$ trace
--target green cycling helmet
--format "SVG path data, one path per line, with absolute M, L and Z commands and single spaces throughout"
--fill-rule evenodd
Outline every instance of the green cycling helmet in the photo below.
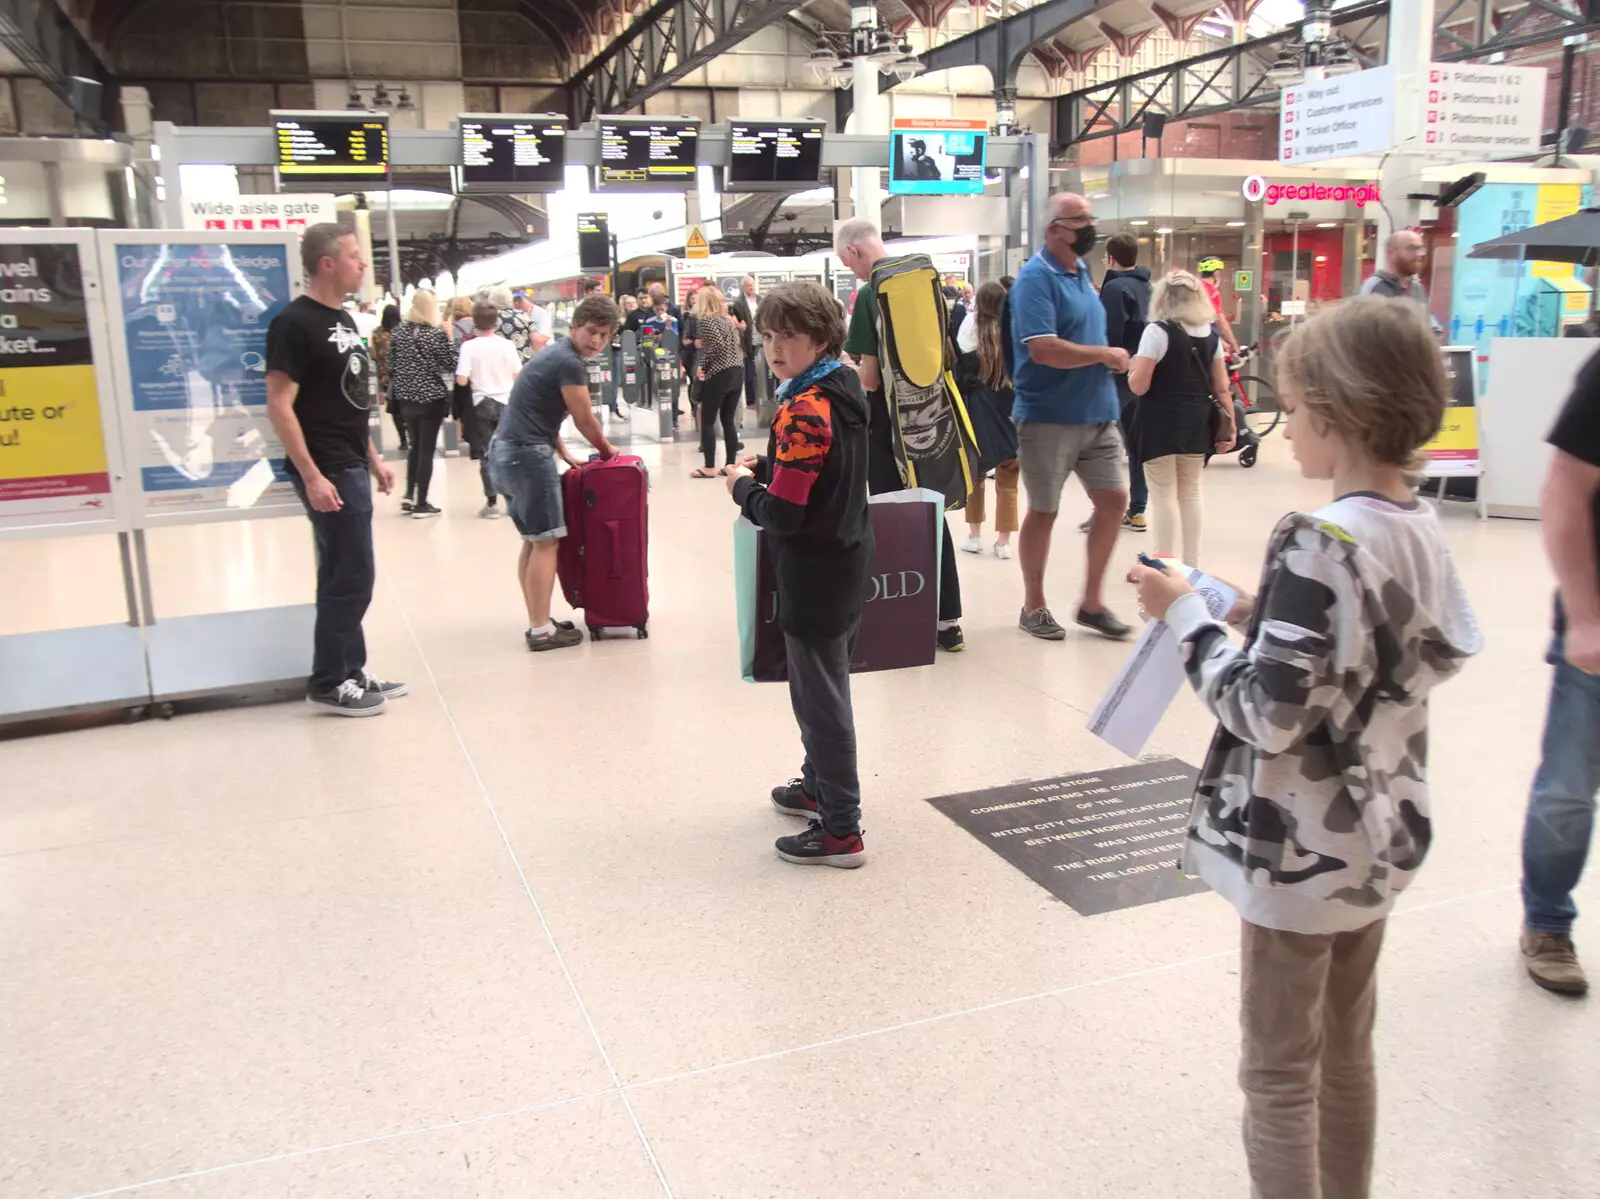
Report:
M 1222 272 L 1224 268 L 1223 259 L 1213 256 L 1202 259 L 1199 263 L 1197 269 L 1200 274 L 1209 274 Z

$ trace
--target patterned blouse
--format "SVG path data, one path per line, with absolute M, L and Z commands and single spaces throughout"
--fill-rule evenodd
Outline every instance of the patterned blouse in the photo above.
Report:
M 740 346 L 738 333 L 729 319 L 725 315 L 699 317 L 697 323 L 697 336 L 700 342 L 697 359 L 697 366 L 703 370 L 707 378 L 724 370 L 743 366 L 744 356 Z
M 392 332 L 389 349 L 390 388 L 392 396 L 407 405 L 444 405 L 450 397 L 458 355 L 449 334 L 437 327 L 404 321 Z
M 531 341 L 533 330 L 532 320 L 529 316 L 513 308 L 508 308 L 501 311 L 499 320 L 498 335 L 510 341 L 518 353 L 520 359 L 524 362 L 532 356 L 533 352 Z

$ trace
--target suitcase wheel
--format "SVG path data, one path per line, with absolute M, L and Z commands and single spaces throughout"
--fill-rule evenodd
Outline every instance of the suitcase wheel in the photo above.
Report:
M 646 625 L 642 624 L 636 626 L 636 639 L 641 640 L 648 639 L 648 631 Z
M 588 630 L 590 640 L 597 642 L 601 640 L 601 630 L 596 627 L 589 627 Z
M 1257 447 L 1254 445 L 1248 445 L 1240 453 L 1239 458 L 1241 465 L 1246 468 L 1252 467 L 1256 464 L 1257 458 Z

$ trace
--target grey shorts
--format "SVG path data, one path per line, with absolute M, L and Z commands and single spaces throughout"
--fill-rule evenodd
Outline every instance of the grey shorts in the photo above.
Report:
M 556 465 L 556 455 L 553 445 L 516 445 L 496 438 L 489 447 L 490 479 L 496 491 L 507 498 L 507 509 L 517 530 L 524 540 L 532 542 L 558 540 L 567 534 L 560 477 Z
M 1030 511 L 1056 513 L 1067 477 L 1076 472 L 1087 492 L 1128 490 L 1126 454 L 1119 427 L 1115 422 L 1080 425 L 1025 421 L 1019 425 L 1018 461 Z

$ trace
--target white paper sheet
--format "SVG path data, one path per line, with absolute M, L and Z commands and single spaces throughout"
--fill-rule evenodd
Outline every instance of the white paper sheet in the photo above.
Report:
M 1139 756 L 1153 731 L 1187 681 L 1175 635 L 1164 622 L 1154 621 L 1148 623 L 1117 675 L 1090 717 L 1087 729 L 1130 757 Z M 1203 597 L 1212 616 L 1222 620 L 1238 598 L 1236 589 L 1192 567 L 1187 573 L 1191 584 Z

